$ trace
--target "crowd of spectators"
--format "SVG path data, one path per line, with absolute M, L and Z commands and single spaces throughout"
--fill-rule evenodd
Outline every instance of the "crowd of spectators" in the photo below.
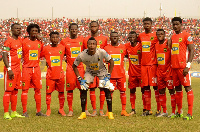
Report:
M 39 25 L 41 28 L 41 34 L 46 45 L 47 44 L 49 43 L 49 34 L 50 32 L 55 30 L 59 32 L 60 32 L 61 38 L 61 39 L 66 37 L 69 36 L 68 28 L 69 24 L 69 23 L 73 22 L 78 23 L 79 27 L 79 35 L 81 35 L 85 37 L 89 35 L 90 34 L 89 29 L 89 24 L 91 20 L 86 18 L 82 19 L 70 19 L 66 18 L 62 17 L 64 18 L 59 18 L 51 20 L 52 19 L 27 19 L 29 20 L 23 19 L 24 20 L 11 18 L 11 19 L 0 20 L 0 47 L 2 47 L 3 43 L 10 34 L 10 27 L 12 23 L 17 22 L 21 24 L 22 26 L 22 36 L 26 36 L 28 35 L 26 31 L 27 26 L 31 23 L 35 23 Z M 127 36 L 129 32 L 133 30 L 137 32 L 137 33 L 141 33 L 143 31 L 142 20 L 144 18 L 132 18 L 122 19 L 114 18 L 110 18 L 108 19 L 98 19 L 97 21 L 99 22 L 100 28 L 100 34 L 107 36 L 109 36 L 111 30 L 112 31 L 117 31 L 119 34 L 121 43 L 126 43 L 127 41 Z M 200 19 L 194 19 L 190 18 L 192 19 L 183 19 L 183 28 L 192 35 L 195 46 L 195 55 L 194 60 L 196 60 L 200 59 L 200 37 L 199 33 L 200 29 Z M 162 18 L 158 17 L 159 18 L 152 18 L 153 22 L 153 31 L 155 31 L 160 28 L 162 28 L 166 31 L 166 35 L 168 36 L 173 33 L 171 21 L 171 18 L 161 17 Z

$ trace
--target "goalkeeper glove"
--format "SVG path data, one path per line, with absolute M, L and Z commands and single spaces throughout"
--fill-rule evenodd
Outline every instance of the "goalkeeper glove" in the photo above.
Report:
M 109 86 L 110 82 L 111 74 L 109 73 L 104 77 L 103 81 L 104 79 L 104 87 Z M 107 83 L 108 83 L 108 84 L 107 85 Z
M 77 77 L 78 80 L 80 84 L 81 88 L 81 90 L 87 90 L 89 86 L 87 84 L 85 79 L 84 81 L 80 75 L 79 77 Z

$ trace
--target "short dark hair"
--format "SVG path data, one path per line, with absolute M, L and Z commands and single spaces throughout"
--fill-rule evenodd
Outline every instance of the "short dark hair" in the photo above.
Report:
M 90 27 L 92 23 L 97 23 L 98 27 L 99 25 L 100 24 L 96 21 L 91 21 L 90 23 Z
M 16 25 L 21 25 L 18 23 L 14 23 L 11 25 L 11 29 L 14 29 L 12 28 Z
M 138 34 L 134 31 L 130 31 L 132 32 L 129 32 L 129 34 L 136 34 L 136 35 Z
M 110 34 L 111 35 L 113 33 L 117 33 L 117 34 L 119 33 L 115 31 L 111 31 Z
M 172 23 L 174 21 L 179 21 L 182 25 L 182 19 L 179 17 L 175 17 L 172 19 Z
M 38 29 L 38 33 L 40 33 L 40 29 L 39 25 L 35 24 L 30 24 L 29 26 L 28 24 L 27 31 L 30 36 L 30 32 L 32 28 L 37 28 Z
M 97 42 L 96 39 L 94 37 L 90 37 L 87 42 L 87 45 L 90 40 L 95 40 L 97 44 Z
M 76 23 L 71 23 L 69 26 L 69 30 L 70 30 L 72 25 L 76 25 L 78 29 L 78 24 Z
M 147 17 L 143 19 L 143 23 L 145 21 L 150 21 L 152 24 L 152 19 L 148 17 Z
M 163 31 L 164 33 L 165 35 L 165 33 L 164 29 L 159 29 L 156 31 L 156 35 L 158 31 Z
M 56 31 L 52 31 L 49 35 L 51 39 L 51 37 L 54 33 L 55 34 L 59 35 L 60 34 Z

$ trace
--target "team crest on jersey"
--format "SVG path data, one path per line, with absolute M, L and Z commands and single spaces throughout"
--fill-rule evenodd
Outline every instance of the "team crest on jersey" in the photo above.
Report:
M 70 87 L 70 83 L 67 83 L 67 87 Z
M 41 47 L 39 43 L 38 46 L 39 49 Z
M 12 83 L 9 83 L 9 87 L 12 87 Z
M 79 45 L 82 45 L 82 42 L 79 42 Z
M 151 37 L 150 40 L 154 40 L 154 37 Z
M 98 58 L 98 61 L 100 61 L 100 58 Z
M 140 54 L 142 52 L 139 50 L 137 50 L 137 54 Z
M 99 44 L 102 44 L 102 42 L 103 41 L 99 40 Z
M 120 50 L 120 53 L 123 53 L 123 50 Z
M 187 40 L 190 42 L 192 42 L 192 37 L 190 35 Z
M 62 51 L 59 51 L 59 54 L 62 54 Z
M 25 82 L 22 82 L 22 86 L 25 86 Z
M 167 48 L 164 48 L 164 52 L 167 52 Z
M 130 85 L 130 82 L 128 80 L 128 85 Z
M 182 38 L 179 38 L 179 42 L 182 42 Z
M 49 86 L 47 86 L 47 90 L 49 90 Z

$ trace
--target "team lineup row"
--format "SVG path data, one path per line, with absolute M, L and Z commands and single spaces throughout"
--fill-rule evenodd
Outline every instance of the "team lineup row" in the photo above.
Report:
M 143 19 L 143 26 L 146 31 L 138 35 L 133 30 L 128 34 L 129 43 L 123 45 L 118 42 L 119 37 L 117 32 L 112 31 L 110 34 L 111 45 L 107 45 L 107 37 L 98 34 L 98 30 L 99 26 L 97 20 L 90 23 L 91 36 L 85 38 L 81 37 L 77 37 L 78 27 L 77 23 L 71 23 L 69 27 L 70 37 L 64 39 L 59 42 L 59 32 L 50 32 L 50 37 L 51 45 L 44 46 L 39 35 L 40 31 L 40 27 L 36 24 L 31 24 L 27 27 L 28 37 L 24 38 L 19 37 L 21 33 L 21 24 L 15 23 L 11 26 L 12 36 L 5 41 L 3 49 L 3 58 L 5 66 L 4 72 L 5 92 L 3 97 L 4 115 L 5 119 L 10 120 L 14 117 L 28 117 L 27 108 L 27 94 L 29 88 L 34 88 L 35 93 L 34 97 L 36 102 L 37 116 L 50 116 L 51 112 L 50 106 L 51 100 L 51 94 L 55 89 L 60 93 L 58 95 L 60 107 L 58 112 L 63 116 L 69 116 L 73 116 L 72 101 L 73 103 L 73 90 L 78 87 L 80 91 L 81 104 L 82 112 L 78 119 L 85 119 L 86 115 L 97 116 L 95 88 L 99 87 L 100 91 L 100 105 L 99 116 L 108 116 L 109 119 L 114 119 L 112 111 L 112 95 L 115 89 L 119 89 L 122 106 L 121 116 L 129 116 L 136 113 L 135 109 L 136 87 L 141 87 L 143 106 L 143 112 L 142 116 L 152 115 L 151 108 L 151 91 L 150 86 L 153 86 L 157 105 L 157 111 L 155 115 L 158 117 L 168 116 L 166 105 L 166 96 L 165 89 L 168 88 L 171 98 L 172 113 L 169 116 L 170 118 L 183 117 L 182 108 L 182 99 L 183 97 L 182 84 L 187 92 L 188 110 L 188 114 L 182 119 L 189 120 L 193 118 L 192 113 L 194 95 L 191 86 L 190 67 L 194 53 L 193 43 L 190 34 L 182 30 L 182 19 L 178 17 L 172 18 L 172 24 L 174 33 L 168 41 L 165 37 L 165 31 L 162 29 L 158 29 L 157 32 L 152 32 L 151 28 L 152 24 L 152 20 L 148 17 Z M 41 94 L 40 89 L 42 88 L 41 79 L 41 73 L 39 63 L 41 57 L 45 58 L 47 63 L 46 86 L 46 98 L 47 110 L 45 115 L 41 111 Z M 128 87 L 130 90 L 130 99 L 132 110 L 129 114 L 126 111 L 126 80 L 124 66 L 124 59 L 126 56 L 129 60 L 129 71 Z M 67 69 L 66 70 L 66 88 L 69 113 L 66 115 L 64 111 L 64 103 L 65 99 L 64 92 L 65 76 L 62 67 L 62 61 L 64 56 L 66 56 Z M 17 97 L 18 89 L 22 89 L 21 99 L 23 110 L 22 116 L 16 112 Z M 90 89 L 90 98 L 93 109 L 92 115 L 87 110 L 87 106 L 86 102 L 88 89 Z M 107 113 L 104 114 L 103 109 L 105 98 L 107 103 Z M 23 59 L 22 70 L 22 77 L 20 67 L 21 59 Z M 12 111 L 9 115 L 9 105 L 10 101 Z M 108 69 L 106 68 L 105 63 L 108 63 Z M 83 64 L 87 65 L 84 71 Z M 163 109 L 163 113 L 161 113 L 161 106 Z M 177 113 L 176 111 L 176 105 L 178 108 Z

